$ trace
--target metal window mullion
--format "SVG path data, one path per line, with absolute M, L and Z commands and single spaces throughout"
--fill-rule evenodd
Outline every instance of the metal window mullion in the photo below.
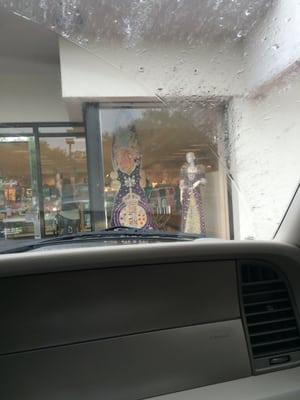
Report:
M 41 128 L 50 127 L 84 127 L 84 124 L 81 122 L 73 122 L 75 123 L 69 122 L 37 122 L 33 123 L 29 122 L 24 122 L 26 123 L 0 123 L 0 128 L 26 128 L 43 127 Z
M 59 137 L 64 138 L 70 137 L 81 138 L 85 136 L 85 132 L 71 133 L 72 134 L 62 133 L 40 133 L 39 131 L 39 137 L 42 138 L 55 138 Z
M 104 229 L 106 226 L 105 203 L 105 194 L 104 190 L 105 186 L 104 177 L 104 165 L 102 143 L 100 132 L 99 103 L 86 103 L 84 110 L 84 114 L 86 134 L 87 165 L 88 169 L 89 196 L 90 198 L 91 226 L 93 231 L 95 230 Z
M 37 124 L 33 126 L 33 130 L 35 143 L 36 155 L 36 169 L 37 173 L 36 180 L 37 178 L 38 196 L 39 216 L 40 222 L 41 236 L 45 238 L 45 223 L 44 202 L 43 194 L 42 175 L 41 156 L 40 151 L 39 132 Z

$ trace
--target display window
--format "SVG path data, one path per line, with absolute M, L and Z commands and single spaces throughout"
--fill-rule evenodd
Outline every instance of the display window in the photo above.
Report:
M 62 127 L 57 124 L 49 127 L 35 126 L 23 136 L 13 132 L 0 133 L 0 231 L 3 238 L 37 238 L 47 236 L 57 236 L 121 226 L 145 229 L 196 234 L 202 237 L 230 239 L 230 210 L 225 162 L 221 155 L 220 142 L 224 143 L 223 137 L 226 130 L 225 111 L 223 105 L 211 107 L 200 105 L 194 116 L 172 107 L 161 108 L 151 104 L 143 105 L 114 106 L 96 104 L 87 106 L 96 113 L 88 114 L 86 120 L 87 134 L 83 125 Z M 215 139 L 222 137 L 221 142 Z
M 224 107 L 207 108 L 202 107 L 199 111 L 197 123 L 191 118 L 175 108 L 139 107 L 100 108 L 100 125 L 103 154 L 103 167 L 105 187 L 105 200 L 106 226 L 127 226 L 148 229 L 157 229 L 166 231 L 196 233 L 203 237 L 229 238 L 229 213 L 227 185 L 224 162 L 220 156 L 217 138 L 225 132 Z

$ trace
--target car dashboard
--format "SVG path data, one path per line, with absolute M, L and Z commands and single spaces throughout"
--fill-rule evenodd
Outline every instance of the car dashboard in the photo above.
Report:
M 274 241 L 260 242 L 217 241 L 206 242 L 143 244 L 126 246 L 98 247 L 32 252 L 1 256 L 0 262 L 1 323 L 0 338 L 0 395 L 2 399 L 84 400 L 105 399 L 135 400 L 155 397 L 162 400 L 223 399 L 300 399 L 300 341 L 299 318 L 300 296 L 300 248 Z

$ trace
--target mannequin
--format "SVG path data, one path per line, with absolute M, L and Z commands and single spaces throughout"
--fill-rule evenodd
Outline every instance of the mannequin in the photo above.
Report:
M 188 152 L 186 155 L 186 162 L 181 168 L 180 191 L 180 199 L 182 206 L 182 231 L 188 233 L 193 233 L 205 235 L 205 223 L 201 187 L 206 185 L 205 172 L 204 166 L 195 164 L 196 155 L 192 152 Z
M 149 205 L 143 187 L 144 175 L 141 166 L 142 158 L 140 152 L 135 127 L 133 124 L 124 127 L 113 136 L 112 158 L 114 170 L 111 174 L 112 181 L 112 186 L 116 188 L 117 192 L 115 196 L 111 221 L 111 226 L 128 226 L 138 228 L 153 228 L 153 220 L 151 207 Z

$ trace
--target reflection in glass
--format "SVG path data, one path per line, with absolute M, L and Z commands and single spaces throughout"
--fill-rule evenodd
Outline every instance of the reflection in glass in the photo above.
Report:
M 82 231 L 90 230 L 90 221 L 89 204 L 88 185 L 86 161 L 86 147 L 84 138 L 66 137 L 49 137 L 45 138 L 40 138 L 40 144 L 44 206 L 45 224 L 45 231 L 46 235 L 55 235 L 70 234 Z
M 5 239 L 36 238 L 40 237 L 40 229 L 38 209 L 38 196 L 36 182 L 36 171 L 34 167 L 35 148 L 33 138 L 19 137 L 4 137 L 0 138 L 0 237 Z

